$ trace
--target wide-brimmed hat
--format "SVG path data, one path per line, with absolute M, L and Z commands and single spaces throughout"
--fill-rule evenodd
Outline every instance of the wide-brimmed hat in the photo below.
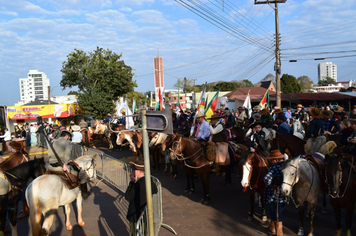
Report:
M 227 129 L 233 127 L 233 124 L 231 122 L 227 122 L 225 126 Z
M 333 117 L 334 112 L 330 110 L 326 110 L 322 111 L 322 117 L 325 118 L 329 119 Z
M 258 125 L 260 125 L 262 127 L 266 126 L 265 125 L 265 123 L 260 121 L 256 121 L 249 125 L 249 128 L 253 128 Z
M 303 108 L 303 105 L 302 104 L 298 104 L 297 107 L 298 108 Z
M 270 155 L 266 157 L 266 158 L 270 160 L 275 159 L 284 159 L 284 154 L 282 154 L 277 148 L 276 150 L 272 150 L 270 151 Z
M 74 125 L 70 127 L 73 129 L 71 130 L 76 131 L 80 131 L 81 127 L 77 125 Z
M 58 124 L 54 124 L 52 128 L 57 129 L 59 128 Z
M 218 119 L 222 118 L 218 115 L 214 114 L 210 117 L 206 119 L 208 120 L 208 119 L 212 120 L 214 119 Z
M 63 133 L 69 134 L 71 138 L 72 136 L 73 138 L 73 136 L 72 132 L 69 131 L 65 129 L 63 130 L 61 130 L 61 137 Z
M 133 162 L 129 162 L 129 165 L 130 163 L 132 169 L 135 170 L 144 171 L 144 161 L 141 161 L 137 160 Z
M 22 148 L 21 144 L 17 142 L 13 141 L 12 141 L 10 142 L 9 143 L 9 147 L 10 145 L 13 149 L 17 150 L 21 150 Z
M 238 106 L 238 110 L 244 110 L 244 109 L 241 105 L 239 108 Z
M 340 106 L 336 106 L 338 107 L 333 111 L 336 113 L 340 112 L 344 110 L 344 108 Z
M 286 117 L 284 113 L 279 113 L 276 117 L 275 119 L 279 119 L 285 121 L 286 121 Z
M 265 115 L 269 114 L 269 113 L 268 109 L 264 109 L 262 110 L 258 113 L 262 116 L 266 116 Z
M 261 110 L 261 106 L 257 105 L 253 107 L 254 112 L 256 110 Z
M 252 115 L 252 118 L 256 121 L 260 121 L 261 119 L 261 115 L 258 113 L 256 113 Z
M 197 118 L 201 117 L 205 117 L 205 115 L 200 111 L 198 111 L 196 117 Z
M 283 110 L 281 109 L 275 109 L 273 112 L 273 114 L 278 114 L 283 113 Z
M 310 107 L 309 110 L 310 115 L 314 117 L 312 118 L 320 118 L 322 114 L 319 108 L 315 107 Z
M 70 121 L 70 125 L 75 125 L 74 121 Z

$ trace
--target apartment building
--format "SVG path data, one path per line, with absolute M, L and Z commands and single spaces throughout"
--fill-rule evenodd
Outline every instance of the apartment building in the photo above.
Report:
M 48 100 L 48 86 L 50 85 L 50 81 L 46 74 L 44 72 L 40 72 L 37 70 L 30 70 L 27 76 L 27 78 L 20 78 L 19 80 L 20 92 L 21 102 L 26 103 L 37 100 Z

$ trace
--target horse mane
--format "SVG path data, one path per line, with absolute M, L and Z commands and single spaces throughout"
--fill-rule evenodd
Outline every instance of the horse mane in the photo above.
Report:
M 303 160 L 307 161 L 305 159 L 300 156 L 298 156 L 296 157 L 287 159 L 283 164 L 281 167 L 281 170 L 285 169 L 292 161 L 297 161 L 297 159 L 300 159 L 301 161 Z
M 277 135 L 279 136 L 277 137 L 282 136 L 288 136 L 285 138 L 288 138 L 296 140 L 303 141 L 305 145 L 306 141 L 305 141 L 302 139 L 301 139 L 298 137 L 292 134 L 286 133 L 282 133 Z
M 89 155 L 84 155 L 79 157 L 78 157 L 73 161 L 85 161 L 93 159 L 94 158 Z

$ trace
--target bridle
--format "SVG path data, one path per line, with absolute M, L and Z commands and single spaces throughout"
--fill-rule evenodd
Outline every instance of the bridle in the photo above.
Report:
M 92 176 L 87 176 L 91 179 L 94 178 L 95 172 L 95 168 L 96 164 L 95 166 L 95 160 L 93 159 L 92 158 L 91 163 L 89 167 L 84 169 L 87 174 L 91 168 L 92 170 L 93 168 L 93 172 Z
M 197 155 L 197 157 L 193 160 L 190 162 L 194 162 L 193 163 L 199 159 L 200 157 L 204 155 L 203 148 L 202 146 L 198 151 L 197 151 L 191 155 L 185 157 L 182 151 L 182 146 L 181 141 L 183 137 L 180 137 L 178 141 L 174 141 L 172 145 L 172 148 L 168 149 L 173 153 L 174 158 L 180 161 L 183 161 L 186 166 L 190 168 L 197 169 L 209 164 L 209 162 L 207 159 L 206 161 L 203 165 L 196 167 L 197 166 L 192 166 L 186 163 L 186 160 L 191 158 Z M 181 152 L 179 153 L 175 152 L 177 151 Z M 175 148 L 176 147 L 178 148 Z
M 262 165 L 263 160 L 262 159 L 257 153 L 254 153 L 254 157 L 257 157 L 259 161 L 259 172 L 257 177 L 256 182 L 253 186 L 252 188 L 251 185 L 251 179 L 253 167 L 253 165 L 249 163 L 247 159 L 245 164 L 245 165 L 244 165 L 249 173 L 248 180 L 249 185 L 248 187 L 252 190 L 253 188 L 258 189 L 258 181 L 260 177 L 262 170 L 263 166 Z M 246 167 L 246 163 L 247 163 L 251 166 L 250 167 L 249 169 L 247 165 Z M 264 163 L 266 166 L 268 169 L 268 165 L 265 163 Z M 249 158 L 250 161 L 253 158 Z
M 292 184 L 290 184 L 286 182 L 283 181 L 283 184 L 289 185 L 293 190 L 293 186 L 296 184 L 298 175 L 298 167 L 294 165 L 290 164 L 289 166 L 290 166 L 296 169 L 296 173 L 293 180 Z M 306 201 L 307 197 L 308 197 L 314 182 L 314 174 L 312 174 L 312 181 L 311 181 L 309 189 L 304 199 L 301 203 L 302 204 Z M 296 208 L 298 208 L 300 205 L 296 203 L 293 197 L 293 194 L 290 195 L 290 196 Z M 311 166 L 313 165 L 308 161 L 306 162 L 310 165 L 309 166 L 310 169 L 312 173 L 313 171 Z
M 339 194 L 336 196 L 335 197 L 330 194 L 330 187 L 327 178 L 327 173 L 326 173 L 325 174 L 325 181 L 328 186 L 329 192 L 329 196 L 333 198 L 343 198 L 345 194 L 351 178 L 351 173 L 354 168 L 352 163 L 354 162 L 354 158 L 352 155 L 352 161 L 350 164 L 350 171 L 348 177 L 347 183 L 346 184 L 342 195 L 340 196 Z M 341 165 L 341 159 L 338 163 L 338 171 L 340 172 L 339 179 L 339 185 L 338 187 L 339 189 L 342 184 L 342 177 L 343 177 L 342 173 L 343 173 Z M 326 171 L 325 169 L 325 173 Z

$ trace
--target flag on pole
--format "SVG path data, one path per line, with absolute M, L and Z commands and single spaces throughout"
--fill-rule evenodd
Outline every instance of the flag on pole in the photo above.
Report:
M 252 108 L 250 98 L 250 94 L 249 96 L 250 89 L 248 93 L 248 94 L 243 104 L 243 107 L 247 109 L 248 111 L 248 117 L 251 117 L 252 112 Z
M 161 92 L 160 88 L 159 87 L 158 94 L 158 99 L 156 99 L 156 110 L 160 110 L 160 106 Z
M 137 111 L 137 107 L 135 98 L 133 98 L 132 112 L 135 113 Z
M 209 101 L 208 98 L 208 96 L 209 94 L 206 95 L 206 100 L 204 108 L 204 112 L 206 110 L 208 101 Z
M 199 103 L 198 110 L 196 111 L 201 111 L 204 115 L 204 111 L 206 106 L 206 100 L 205 87 L 204 89 L 201 96 Z
M 269 90 L 267 90 L 263 98 L 259 104 L 262 110 L 265 109 L 266 109 L 270 110 L 269 103 Z
M 162 94 L 163 90 L 162 92 L 160 88 L 159 90 L 159 111 L 162 111 L 163 109 L 163 107 Z
M 218 90 L 210 102 L 204 114 L 205 114 L 205 119 L 207 119 L 211 117 L 214 113 L 215 109 L 217 105 L 217 99 L 219 94 L 219 90 Z
M 178 118 L 180 115 L 180 111 L 181 111 L 183 110 L 181 105 L 180 102 L 180 81 L 178 78 L 178 94 L 177 101 L 178 99 L 176 106 L 176 112 L 175 112 Z
M 125 126 L 126 129 L 130 129 L 133 125 L 134 127 L 134 123 L 132 115 L 133 115 L 133 114 L 128 105 L 127 100 L 125 100 L 125 111 L 126 109 L 125 115 L 126 115 L 125 119 L 126 123 L 125 121 L 126 125 Z M 126 117 L 129 116 L 131 117 Z

